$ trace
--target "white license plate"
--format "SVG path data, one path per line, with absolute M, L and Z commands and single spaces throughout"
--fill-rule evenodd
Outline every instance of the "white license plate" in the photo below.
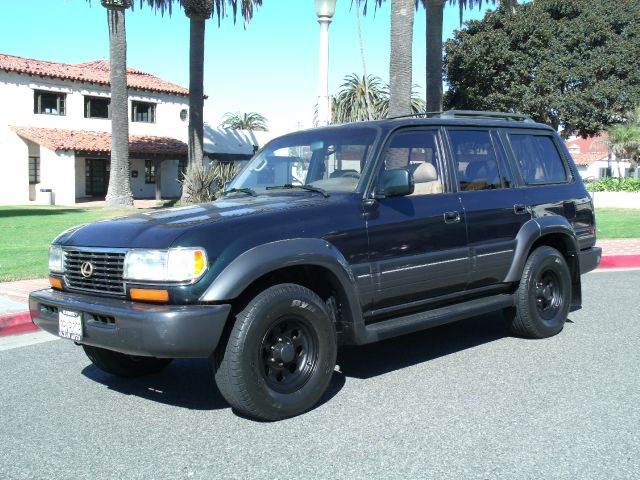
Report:
M 78 312 L 66 310 L 59 310 L 59 336 L 61 337 L 70 339 L 76 341 L 80 341 L 82 338 L 82 323 L 81 314 Z

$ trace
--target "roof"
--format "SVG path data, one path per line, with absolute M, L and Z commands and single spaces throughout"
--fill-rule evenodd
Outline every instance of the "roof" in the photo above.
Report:
M 32 59 L 4 54 L 0 54 L 0 71 L 12 72 L 43 77 L 105 85 L 110 85 L 110 66 L 108 60 L 97 60 L 76 64 L 68 64 Z M 166 93 L 183 96 L 188 96 L 188 89 L 161 79 L 151 74 L 132 68 L 127 68 L 127 84 L 129 88 L 140 90 Z
M 600 160 L 606 160 L 608 157 L 608 136 L 607 132 L 602 132 L 595 136 L 584 138 L 576 136 L 569 137 L 565 142 L 566 145 L 574 160 L 575 164 L 582 166 L 588 166 Z
M 246 130 L 229 129 L 218 127 L 214 127 L 207 123 L 204 123 L 204 149 L 207 154 L 217 154 L 240 155 L 249 158 L 254 154 L 255 148 L 264 145 L 273 135 L 268 132 L 258 132 Z
M 25 127 L 10 127 L 13 131 L 21 137 L 54 151 L 69 151 L 93 153 L 110 154 L 111 150 L 111 133 L 105 132 Z M 175 156 L 183 156 L 187 154 L 187 145 L 182 141 L 168 137 L 130 135 L 129 140 L 129 149 L 131 154 Z

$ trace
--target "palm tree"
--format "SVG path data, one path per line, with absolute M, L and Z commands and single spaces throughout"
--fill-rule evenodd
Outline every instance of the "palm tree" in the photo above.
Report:
M 267 119 L 259 113 L 253 112 L 243 113 L 239 112 L 233 113 L 229 112 L 224 115 L 223 120 L 219 126 L 223 128 L 254 131 L 267 131 Z
M 365 103 L 367 114 L 367 120 L 373 120 L 373 106 L 369 100 L 370 96 L 368 89 L 369 87 L 369 82 L 365 80 L 370 79 L 367 73 L 365 49 L 362 31 L 360 9 L 362 0 L 354 0 L 356 4 L 356 22 L 358 41 L 361 59 L 362 67 L 364 90 Z
M 390 42 L 389 89 L 389 109 L 388 113 L 390 117 L 411 114 L 412 75 L 412 61 L 413 29 L 415 9 L 415 0 L 391 0 L 391 35 Z
M 443 79 L 442 75 L 443 49 L 443 28 L 444 10 L 447 0 L 422 0 L 426 14 L 426 111 L 442 111 L 443 105 Z M 484 0 L 448 0 L 449 4 L 458 4 L 460 23 L 462 25 L 464 9 L 476 7 L 481 8 Z M 517 0 L 496 0 L 508 8 L 514 8 L 517 4 Z M 486 0 L 496 4 L 495 0 Z
M 111 149 L 110 174 L 108 188 L 105 203 L 107 207 L 133 206 L 133 197 L 130 182 L 129 140 L 128 97 L 126 73 L 126 40 L 125 11 L 132 5 L 132 0 L 101 0 L 102 6 L 106 8 L 109 34 L 110 71 L 112 143 Z
M 618 124 L 611 127 L 607 130 L 609 138 L 609 143 L 612 151 L 618 160 L 628 160 L 634 168 L 640 161 L 640 107 L 630 114 L 627 122 Z
M 141 4 L 147 4 L 163 13 L 167 11 L 171 13 L 172 5 L 175 1 L 182 6 L 190 22 L 190 35 L 189 98 L 188 167 L 195 164 L 203 164 L 204 152 L 203 142 L 204 132 L 204 117 L 203 113 L 204 101 L 204 72 L 205 26 L 206 20 L 215 14 L 220 25 L 221 19 L 227 15 L 228 8 L 230 9 L 235 23 L 239 8 L 245 24 L 253 17 L 254 7 L 262 5 L 262 0 L 140 0 Z M 181 202 L 188 202 L 187 193 L 183 188 Z
M 378 76 L 360 77 L 354 73 L 344 77 L 343 83 L 336 95 L 332 97 L 332 123 L 341 123 L 384 118 L 388 116 L 390 101 L 389 89 Z M 424 110 L 424 102 L 413 88 L 411 98 L 411 113 L 418 113 Z

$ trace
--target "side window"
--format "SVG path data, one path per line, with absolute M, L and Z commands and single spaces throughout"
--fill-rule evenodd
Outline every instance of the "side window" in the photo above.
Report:
M 501 176 L 496 153 L 489 132 L 485 130 L 449 130 L 448 132 L 453 150 L 454 166 L 457 172 L 459 187 L 460 191 L 490 190 L 502 188 Z
M 440 172 L 439 157 L 436 140 L 436 132 L 427 130 L 409 130 L 399 132 L 393 136 L 385 154 L 383 169 L 381 173 L 385 170 L 401 168 L 406 168 L 412 173 L 415 185 L 413 196 L 422 195 L 437 194 L 443 192 L 442 176 Z
M 515 157 L 523 177 L 525 183 L 530 185 L 554 183 L 562 183 L 568 180 L 567 172 L 564 161 L 560 155 L 552 138 L 548 135 L 516 134 L 511 133 L 509 138 Z

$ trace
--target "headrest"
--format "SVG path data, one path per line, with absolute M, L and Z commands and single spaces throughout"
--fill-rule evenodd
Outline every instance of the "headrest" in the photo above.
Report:
M 415 184 L 416 183 L 422 183 L 437 180 L 438 176 L 437 172 L 434 166 L 430 163 L 424 162 L 419 165 L 415 170 L 413 174 Z

